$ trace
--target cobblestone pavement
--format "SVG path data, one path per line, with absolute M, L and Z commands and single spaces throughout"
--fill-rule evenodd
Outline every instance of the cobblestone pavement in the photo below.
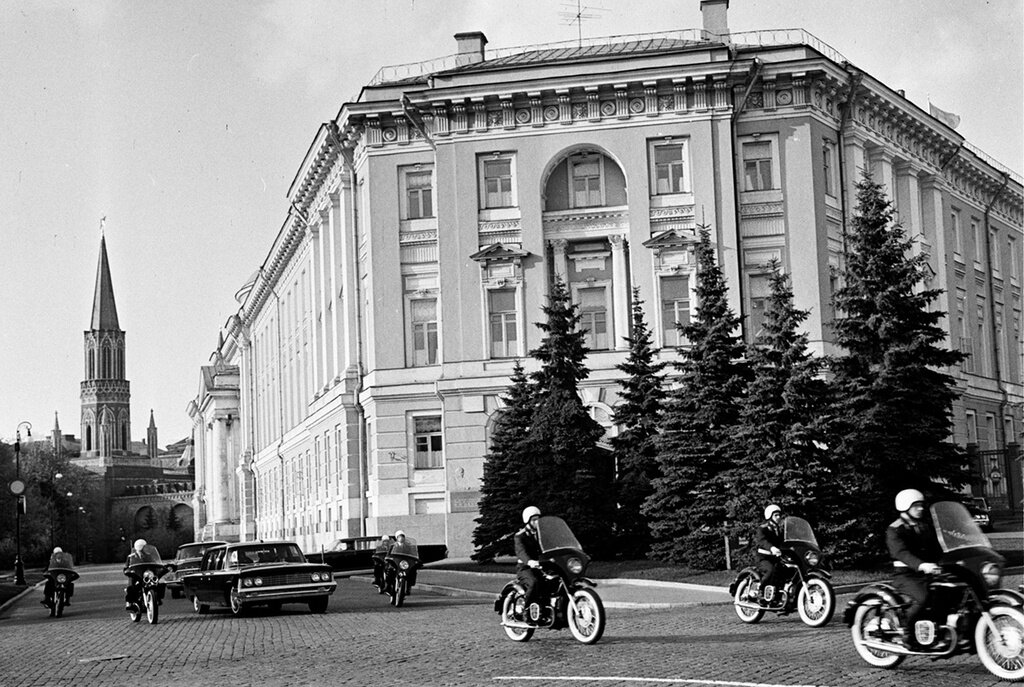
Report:
M 815 631 L 794 618 L 769 618 L 754 627 L 739 623 L 729 605 L 718 604 L 669 609 L 611 609 L 604 638 L 594 646 L 579 645 L 568 632 L 539 631 L 524 645 L 507 640 L 487 599 L 459 599 L 416 590 L 403 608 L 392 608 L 363 581 L 342 579 L 326 615 L 312 615 L 304 606 L 290 605 L 280 614 L 258 611 L 246 618 L 233 618 L 226 610 L 199 617 L 185 600 L 164 599 L 159 624 L 131 623 L 122 608 L 123 578 L 117 568 L 83 568 L 74 599 L 63 619 L 48 618 L 37 589 L 0 615 L 0 685 L 7 687 L 122 685 L 208 685 L 276 687 L 315 685 L 481 685 L 532 687 L 551 685 L 647 685 L 658 684 L 760 687 L 877 687 L 987 687 L 999 684 L 972 655 L 939 662 L 910 658 L 896 671 L 873 670 L 856 656 L 846 627 L 838 620 Z

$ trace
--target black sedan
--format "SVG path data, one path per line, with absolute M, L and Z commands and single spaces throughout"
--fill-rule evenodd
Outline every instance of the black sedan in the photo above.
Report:
M 298 545 L 294 542 L 277 541 L 273 542 L 248 542 L 228 544 L 210 548 L 205 552 L 198 572 L 183 577 L 184 592 L 190 598 L 197 613 L 206 614 L 211 607 L 226 606 L 236 615 L 243 615 L 248 608 L 261 605 L 278 611 L 283 603 L 305 603 L 313 613 L 323 613 L 327 609 L 329 598 L 337 588 L 329 565 L 307 563 Z
M 306 554 L 306 560 L 312 563 L 323 563 L 331 566 L 335 570 L 339 571 L 372 569 L 372 557 L 382 538 L 372 536 L 337 539 L 329 547 Z M 440 560 L 447 557 L 447 547 L 443 544 L 429 545 L 419 545 L 420 559 L 425 563 Z M 389 538 L 390 544 L 394 545 L 395 539 Z
M 208 541 L 204 542 L 192 542 L 179 546 L 173 562 L 176 570 L 166 574 L 161 580 L 166 584 L 166 589 L 170 591 L 172 598 L 182 598 L 184 594 L 182 580 L 185 576 L 199 570 L 203 555 L 208 548 L 226 544 L 224 541 Z

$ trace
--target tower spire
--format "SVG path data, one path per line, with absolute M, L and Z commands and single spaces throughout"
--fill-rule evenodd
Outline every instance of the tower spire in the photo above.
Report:
M 90 329 L 96 331 L 116 331 L 120 329 L 118 319 L 104 236 L 101 236 L 101 241 L 94 296 Z

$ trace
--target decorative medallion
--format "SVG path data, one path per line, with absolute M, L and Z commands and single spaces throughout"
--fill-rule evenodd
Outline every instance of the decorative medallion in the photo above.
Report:
M 529 123 L 531 120 L 531 112 L 527 109 L 520 109 L 516 111 L 515 118 L 518 123 L 523 124 Z
M 603 101 L 600 107 L 600 111 L 603 116 L 611 116 L 615 114 L 616 110 L 615 103 L 611 101 Z
M 645 108 L 645 104 L 643 100 L 639 98 L 635 98 L 629 101 L 629 111 L 635 114 L 644 112 Z
M 392 142 L 397 139 L 397 130 L 393 127 L 388 127 L 383 129 L 382 134 L 383 141 Z
M 783 105 L 789 105 L 792 101 L 792 92 L 788 90 L 777 91 L 776 99 L 778 104 Z
M 545 121 L 554 121 L 558 119 L 559 112 L 557 107 L 552 105 L 547 107 L 543 110 L 543 117 Z

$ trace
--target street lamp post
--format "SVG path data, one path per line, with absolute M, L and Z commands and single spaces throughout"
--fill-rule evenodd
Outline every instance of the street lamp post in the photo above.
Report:
M 16 507 L 16 547 L 15 570 L 15 585 L 25 586 L 24 569 L 21 557 L 20 536 L 20 527 L 25 484 L 20 480 L 20 427 L 25 424 L 27 437 L 31 439 L 31 422 L 23 421 L 16 427 L 16 438 L 14 447 L 16 462 L 16 479 L 10 486 L 12 492 L 17 496 Z

